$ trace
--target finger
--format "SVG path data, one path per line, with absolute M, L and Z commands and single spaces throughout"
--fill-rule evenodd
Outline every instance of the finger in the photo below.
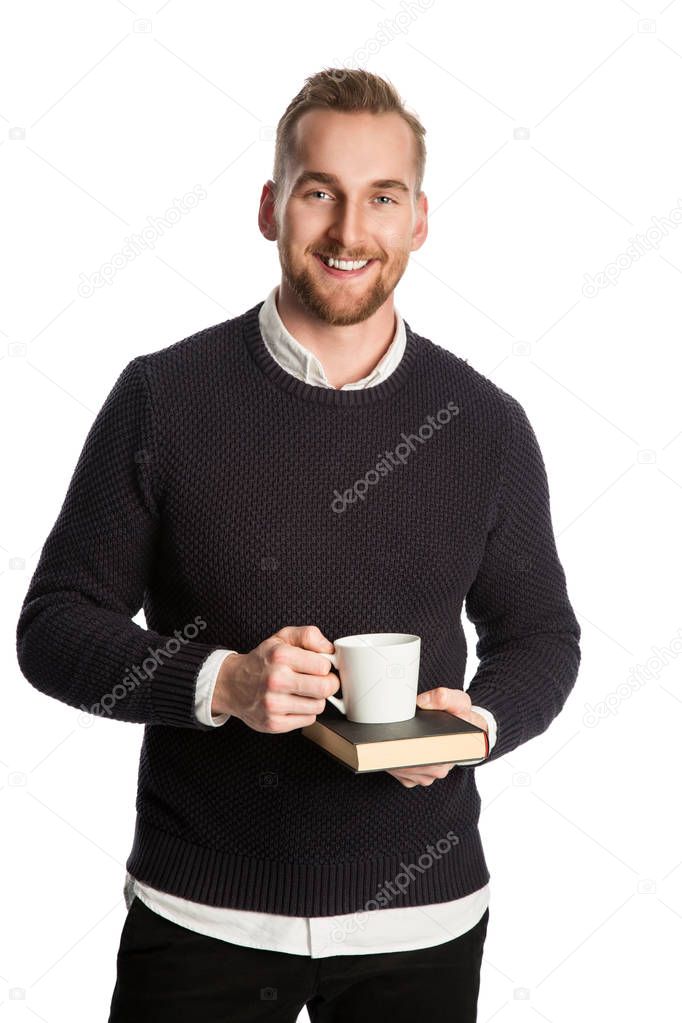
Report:
M 275 634 L 293 647 L 314 652 L 322 650 L 331 654 L 334 650 L 334 645 L 321 631 L 316 625 L 307 625 L 305 626 L 286 626 Z M 326 658 L 318 658 L 320 662 Z
M 404 783 L 417 784 L 414 782 L 412 782 L 410 778 L 406 775 L 397 770 L 393 769 L 386 769 L 386 773 L 387 773 L 394 777 L 398 780 Z
M 291 724 L 291 715 L 312 715 L 316 716 L 322 713 L 326 707 L 326 699 L 317 695 L 307 697 L 289 692 L 271 693 L 266 696 L 266 708 L 272 716 L 286 716 Z
M 471 699 L 468 693 L 459 689 L 442 686 L 418 695 L 418 706 L 430 709 L 446 710 L 451 713 L 458 714 L 469 711 L 471 707 Z
M 292 627 L 281 630 L 277 635 L 281 641 L 278 645 L 273 647 L 270 653 L 271 663 L 286 665 L 298 673 L 314 676 L 325 676 L 329 674 L 332 666 L 328 658 L 324 657 L 314 649 L 306 649 L 286 638 L 285 634 L 289 634 L 295 640 L 294 632 L 298 632 L 300 639 L 303 632 L 314 627 L 303 627 L 299 629 Z M 319 642 L 315 642 L 315 646 L 322 647 L 328 644 L 320 632 L 316 630 L 321 637 Z M 329 653 L 333 653 L 333 645 L 329 643 Z M 307 642 L 313 642 L 312 636 L 308 635 Z
M 335 693 L 340 684 L 338 676 L 334 671 L 330 671 L 331 666 L 327 659 L 311 651 L 306 651 L 283 642 L 271 654 L 270 665 L 278 671 L 272 680 L 271 687 L 274 692 L 296 695 L 314 700 L 323 700 Z
M 273 732 L 289 732 L 295 729 L 307 727 L 312 724 L 311 717 L 316 716 L 314 714 L 296 715 L 278 715 L 272 718 L 270 723 Z
M 426 785 L 431 783 L 436 780 L 434 776 L 430 775 L 410 773 L 411 774 L 402 774 L 398 777 L 414 782 L 416 784 Z

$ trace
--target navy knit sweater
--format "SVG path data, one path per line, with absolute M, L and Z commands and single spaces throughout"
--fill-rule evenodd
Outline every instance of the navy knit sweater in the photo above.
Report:
M 499 733 L 487 764 L 544 731 L 562 708 L 579 672 L 580 629 L 570 604 L 553 534 L 546 471 L 534 432 L 519 402 L 451 353 L 406 327 L 407 343 L 401 363 L 386 380 L 367 390 L 317 388 L 284 371 L 265 348 L 258 322 L 259 303 L 243 314 L 126 364 L 95 420 L 25 597 L 17 629 L 17 654 L 23 674 L 39 691 L 91 713 L 145 725 L 139 768 L 136 827 L 127 870 L 150 885 L 193 901 L 304 917 L 350 913 L 370 905 L 411 906 L 451 900 L 480 888 L 489 878 L 478 827 L 480 804 L 473 767 L 457 767 L 432 786 L 405 788 L 384 771 L 355 776 L 296 731 L 258 734 L 234 716 L 218 729 L 199 724 L 194 713 L 194 687 L 202 662 L 217 647 L 249 651 L 285 625 L 316 624 L 329 639 L 359 632 L 401 631 L 422 637 L 419 692 L 440 686 L 462 688 L 466 658 L 461 608 L 476 625 L 478 668 L 468 690 L 473 702 L 492 711 Z M 147 630 L 130 620 L 143 606 Z

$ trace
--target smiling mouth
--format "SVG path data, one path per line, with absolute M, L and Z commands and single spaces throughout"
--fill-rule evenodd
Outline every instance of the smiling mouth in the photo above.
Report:
M 328 274 L 339 278 L 346 277 L 350 278 L 360 276 L 367 272 L 368 268 L 379 260 L 374 259 L 370 259 L 363 265 L 355 268 L 353 264 L 363 262 L 360 260 L 345 260 L 338 257 L 329 257 L 315 251 L 314 256 Z M 333 258 L 347 265 L 348 269 L 339 268 L 329 264 L 329 258 Z

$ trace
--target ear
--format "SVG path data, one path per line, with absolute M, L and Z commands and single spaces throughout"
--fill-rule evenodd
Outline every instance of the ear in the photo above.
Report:
M 258 215 L 258 225 L 261 232 L 266 239 L 273 241 L 277 239 L 277 225 L 274 206 L 276 185 L 270 178 L 263 186 L 260 201 Z
M 416 251 L 423 245 L 426 240 L 428 233 L 428 200 L 424 191 L 419 193 L 416 205 L 417 206 L 416 219 L 412 235 L 412 241 L 410 251 Z

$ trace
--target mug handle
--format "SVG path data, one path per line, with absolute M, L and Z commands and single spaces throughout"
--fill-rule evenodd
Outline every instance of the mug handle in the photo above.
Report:
M 345 705 L 342 698 L 337 697 L 330 695 L 326 699 L 339 709 L 344 716 L 346 715 Z M 333 667 L 339 670 L 338 659 L 336 653 L 332 654 L 321 652 L 321 655 L 329 660 Z

